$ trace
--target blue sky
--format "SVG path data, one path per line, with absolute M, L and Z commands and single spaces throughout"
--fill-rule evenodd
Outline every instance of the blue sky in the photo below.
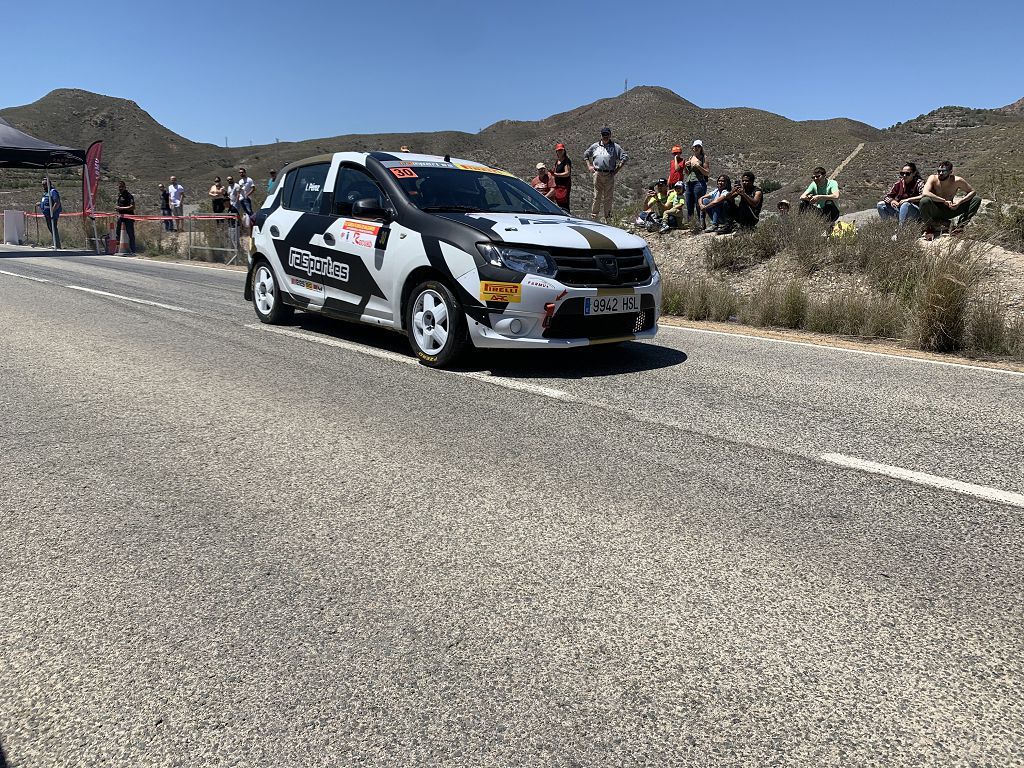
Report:
M 1023 98 L 1024 1 L 1017 0 L 906 2 L 812 2 L 745 0 L 700 4 L 697 12 L 678 11 L 695 3 L 561 2 L 343 1 L 125 2 L 51 0 L 41 6 L 18 2 L 5 10 L 5 32 L 0 54 L 0 107 L 29 103 L 58 87 L 75 87 L 134 100 L 163 124 L 190 139 L 234 146 L 353 133 L 452 129 L 474 132 L 500 119 L 534 120 L 622 92 L 624 83 L 665 86 L 702 107 L 751 106 L 798 119 L 849 117 L 883 127 L 947 104 L 992 108 Z

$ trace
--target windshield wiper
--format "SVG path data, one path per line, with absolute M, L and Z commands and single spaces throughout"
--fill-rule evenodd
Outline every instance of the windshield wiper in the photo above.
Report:
M 438 205 L 436 206 L 428 206 L 421 208 L 422 211 L 427 212 L 482 212 L 479 208 L 474 206 L 452 205 Z

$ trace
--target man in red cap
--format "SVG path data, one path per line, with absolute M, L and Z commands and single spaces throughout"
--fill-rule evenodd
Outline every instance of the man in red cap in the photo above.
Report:
M 571 175 L 571 163 L 563 143 L 556 143 L 555 148 L 556 159 L 552 173 L 555 179 L 554 194 L 554 202 L 569 213 L 570 209 Z
M 682 155 L 682 150 L 681 146 L 677 145 L 671 148 L 672 155 L 670 162 L 670 169 L 668 177 L 668 187 L 674 189 L 677 182 L 684 181 L 687 173 L 685 159 Z

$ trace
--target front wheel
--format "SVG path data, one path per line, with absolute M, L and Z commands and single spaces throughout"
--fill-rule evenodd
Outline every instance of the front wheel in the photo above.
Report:
M 278 324 L 288 319 L 293 314 L 293 307 L 285 304 L 271 267 L 265 262 L 261 261 L 253 271 L 252 282 L 252 301 L 257 316 L 261 322 L 268 324 Z
M 445 284 L 431 280 L 418 285 L 412 293 L 405 309 L 405 319 L 409 341 L 416 356 L 427 366 L 440 368 L 449 365 L 463 353 L 468 341 L 468 333 L 464 311 L 460 301 Z

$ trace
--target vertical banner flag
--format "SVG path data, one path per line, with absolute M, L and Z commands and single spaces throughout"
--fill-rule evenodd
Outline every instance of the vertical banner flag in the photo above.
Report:
M 88 148 L 83 173 L 83 211 L 88 215 L 95 213 L 95 202 L 100 174 L 100 165 L 103 145 L 103 141 L 96 141 Z

